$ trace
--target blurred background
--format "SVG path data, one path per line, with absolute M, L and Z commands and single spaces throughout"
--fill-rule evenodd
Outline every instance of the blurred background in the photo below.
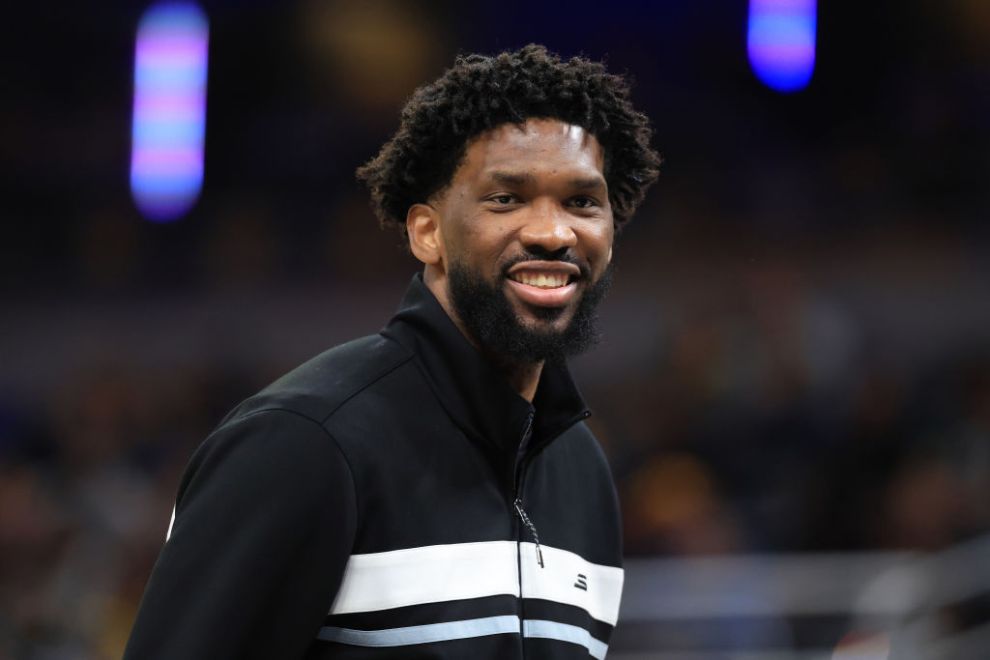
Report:
M 585 54 L 635 78 L 635 103 L 652 118 L 665 163 L 660 181 L 618 243 L 616 283 L 602 310 L 603 343 L 574 365 L 615 474 L 623 508 L 628 565 L 626 595 L 609 658 L 988 658 L 990 652 L 990 304 L 990 3 L 983 0 L 891 1 L 730 0 L 494 3 L 302 0 L 217 0 L 175 19 L 152 2 L 20 3 L 4 11 L 0 139 L 0 659 L 119 658 L 143 588 L 164 537 L 179 477 L 190 454 L 228 409 L 289 368 L 338 342 L 381 328 L 417 267 L 394 233 L 380 231 L 353 173 L 397 127 L 398 109 L 416 86 L 437 76 L 459 52 L 493 52 L 537 41 L 564 55 Z M 147 104 L 135 100 L 139 25 L 143 37 L 184 25 L 207 85 L 187 99 L 192 139 L 182 187 L 162 193 L 136 153 L 156 140 L 133 125 Z M 759 8 L 785 15 L 759 24 Z M 195 147 L 205 124 L 203 156 Z

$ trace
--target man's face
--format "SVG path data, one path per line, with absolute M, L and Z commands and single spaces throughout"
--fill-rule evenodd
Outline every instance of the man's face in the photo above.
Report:
M 604 152 L 596 138 L 579 127 L 556 120 L 531 119 L 521 126 L 504 124 L 472 141 L 449 186 L 430 203 L 437 213 L 439 262 L 435 265 L 432 287 L 448 311 L 480 346 L 509 360 L 533 362 L 581 351 L 593 339 L 593 309 L 606 288 L 613 236 L 613 220 L 604 173 Z

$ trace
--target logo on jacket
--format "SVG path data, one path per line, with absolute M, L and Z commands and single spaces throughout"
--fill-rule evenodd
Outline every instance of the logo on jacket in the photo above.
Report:
M 573 586 L 579 589 L 586 591 L 588 590 L 587 577 L 583 574 L 578 574 L 577 579 Z

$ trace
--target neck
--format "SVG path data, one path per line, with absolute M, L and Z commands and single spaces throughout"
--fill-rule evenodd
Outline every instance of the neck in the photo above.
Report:
M 424 273 L 424 281 L 464 337 L 477 349 L 494 362 L 506 377 L 511 387 L 524 399 L 532 403 L 537 389 L 543 366 L 543 362 L 530 363 L 519 363 L 508 361 L 498 356 L 494 356 L 484 350 L 467 330 L 451 304 L 442 278 L 438 277 L 435 270 L 427 267 Z
M 485 350 L 473 337 L 467 330 L 457 315 L 448 310 L 448 314 L 460 331 L 474 347 L 489 359 L 505 376 L 513 390 L 528 402 L 532 403 L 537 390 L 544 362 L 524 363 L 506 360 L 503 356 L 497 355 Z
M 543 362 L 524 364 L 507 364 L 496 359 L 495 362 L 506 376 L 512 388 L 524 399 L 532 403 L 537 389 L 543 366 Z

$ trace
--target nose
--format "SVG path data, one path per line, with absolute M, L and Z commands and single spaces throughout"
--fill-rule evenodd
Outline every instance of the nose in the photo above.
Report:
M 546 251 L 553 253 L 573 247 L 577 244 L 577 237 L 571 224 L 572 219 L 562 206 L 554 200 L 540 200 L 531 205 L 531 209 L 520 232 L 520 240 L 526 248 L 541 248 Z

